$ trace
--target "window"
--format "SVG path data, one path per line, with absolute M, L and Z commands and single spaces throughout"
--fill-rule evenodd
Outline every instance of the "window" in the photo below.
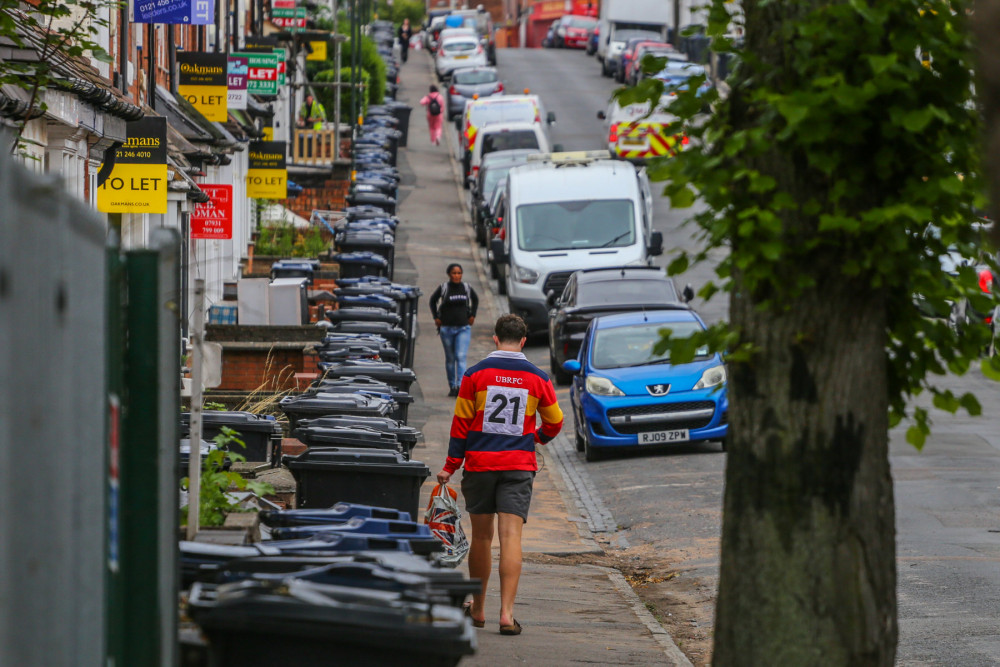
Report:
M 533 103 L 525 100 L 514 103 L 498 103 L 494 102 L 470 106 L 469 122 L 472 126 L 480 127 L 486 124 L 498 122 L 533 122 L 540 114 Z
M 698 322 L 671 322 L 607 328 L 597 331 L 594 342 L 592 360 L 594 368 L 605 369 L 619 368 L 669 362 L 669 353 L 655 354 L 654 348 L 661 338 L 661 329 L 670 329 L 672 338 L 686 338 L 702 330 Z M 710 355 L 706 346 L 696 351 L 695 358 L 704 358 Z
M 536 133 L 532 130 L 513 130 L 511 131 L 504 131 L 487 134 L 483 137 L 481 154 L 484 155 L 497 151 L 519 149 L 539 149 L 539 143 Z
M 516 209 L 518 246 L 523 250 L 538 251 L 625 247 L 633 244 L 636 239 L 634 204 L 629 200 L 584 200 L 580 201 L 550 202 L 520 206 Z
M 478 45 L 477 42 L 471 41 L 455 41 L 445 43 L 442 48 L 447 54 L 454 54 L 467 52 L 475 50 Z
M 579 291 L 579 306 L 620 305 L 647 305 L 653 308 L 660 305 L 675 304 L 679 301 L 672 281 L 664 279 L 648 279 L 640 280 L 624 278 L 611 280 L 584 283 Z
M 493 83 L 497 81 L 498 77 L 496 71 L 492 70 L 471 70 L 469 71 L 462 71 L 454 73 L 454 84 L 460 84 L 471 85 Z

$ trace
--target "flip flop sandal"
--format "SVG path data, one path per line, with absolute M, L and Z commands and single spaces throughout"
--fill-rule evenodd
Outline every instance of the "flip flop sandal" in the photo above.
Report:
M 485 627 L 485 620 L 481 621 L 474 619 L 471 614 L 471 603 L 463 606 L 465 615 L 470 619 L 472 623 L 475 628 L 481 628 Z
M 522 627 L 516 619 L 513 619 L 513 625 L 500 625 L 499 631 L 501 635 L 508 635 L 508 636 L 521 634 Z

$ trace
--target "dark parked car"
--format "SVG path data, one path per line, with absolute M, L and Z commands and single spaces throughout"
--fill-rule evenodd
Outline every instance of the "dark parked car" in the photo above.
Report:
M 586 49 L 586 54 L 589 56 L 593 56 L 597 50 L 600 33 L 599 23 L 588 34 Z
M 559 20 L 557 19 L 550 24 L 547 30 L 545 37 L 543 37 L 541 44 L 545 48 L 555 48 L 556 45 L 555 40 L 555 36 L 556 30 Z
M 454 70 L 448 92 L 448 120 L 453 120 L 461 115 L 465 109 L 466 101 L 501 94 L 505 91 L 496 69 L 492 67 L 471 67 Z
M 639 46 L 657 46 L 663 48 L 671 48 L 671 45 L 664 42 L 637 37 L 627 40 L 621 53 L 617 64 L 614 69 L 614 77 L 620 84 L 625 82 L 626 72 L 630 63 L 636 56 L 636 51 Z
M 489 211 L 489 205 L 494 195 L 496 188 L 501 186 L 508 171 L 514 166 L 526 162 L 528 156 L 540 152 L 535 149 L 517 149 L 491 153 L 483 157 L 480 168 L 471 185 L 472 211 L 472 218 L 477 240 L 481 245 L 487 245 L 489 232 L 488 223 L 490 218 Z
M 550 309 L 549 314 L 550 368 L 554 381 L 560 384 L 569 384 L 571 377 L 562 367 L 566 360 L 576 358 L 588 326 L 593 318 L 602 315 L 652 309 L 676 308 L 687 309 L 686 302 L 693 298 L 693 289 L 687 285 L 682 295 L 678 295 L 673 280 L 666 276 L 663 268 L 644 266 L 618 267 L 580 270 L 571 275 L 560 296 L 552 292 L 549 297 Z

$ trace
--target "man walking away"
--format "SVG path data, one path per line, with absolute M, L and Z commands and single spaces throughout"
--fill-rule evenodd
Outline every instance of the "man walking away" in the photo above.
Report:
M 465 372 L 456 401 L 447 460 L 436 480 L 444 485 L 465 461 L 461 486 L 472 525 L 472 536 L 469 563 L 470 577 L 482 579 L 482 588 L 466 611 L 476 627 L 485 627 L 485 596 L 492 565 L 492 541 L 496 514 L 500 545 L 499 573 L 501 594 L 500 635 L 519 635 L 522 629 L 513 612 L 522 563 L 521 536 L 529 508 L 534 477 L 537 470 L 535 443 L 546 444 L 560 432 L 563 420 L 552 383 L 546 374 L 528 361 L 521 351 L 526 341 L 527 327 L 520 317 L 508 313 L 496 321 L 494 340 L 497 350 Z

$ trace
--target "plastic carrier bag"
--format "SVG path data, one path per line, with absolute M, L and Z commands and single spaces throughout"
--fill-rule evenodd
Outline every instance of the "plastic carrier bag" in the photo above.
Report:
M 460 522 L 461 512 L 457 500 L 457 493 L 446 485 L 437 484 L 432 491 L 423 522 L 428 525 L 432 533 L 443 543 L 445 548 L 444 552 L 437 555 L 438 562 L 447 567 L 457 567 L 465 558 L 469 550 L 470 546 Z

